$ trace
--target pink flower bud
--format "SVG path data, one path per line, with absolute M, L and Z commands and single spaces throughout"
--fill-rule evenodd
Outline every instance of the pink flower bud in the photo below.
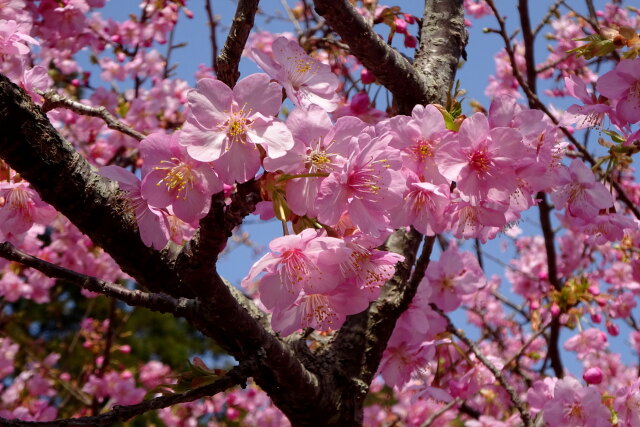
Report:
M 603 379 L 603 373 L 601 369 L 597 367 L 591 367 L 584 371 L 583 378 L 587 384 L 594 384 L 596 385 L 601 383 Z
M 226 412 L 226 415 L 228 419 L 232 421 L 238 419 L 240 413 L 236 408 L 230 407 L 229 407 Z
M 550 308 L 550 310 L 551 314 L 555 317 L 559 315 L 560 313 L 560 307 L 555 303 L 553 303 Z
M 361 79 L 363 84 L 368 84 L 372 83 L 376 81 L 376 78 L 372 72 L 365 68 L 361 71 Z
M 591 294 L 595 296 L 598 296 L 600 293 L 599 289 L 597 285 L 591 285 L 590 287 L 589 285 L 588 292 Z
M 593 313 L 592 315 L 591 313 L 591 318 L 592 322 L 596 323 L 600 323 L 602 320 L 602 316 L 599 314 L 601 313 Z
M 127 354 L 131 352 L 131 347 L 128 345 L 123 345 L 119 347 L 119 351 L 123 353 Z
M 415 22 L 415 18 L 413 15 L 404 13 L 406 14 L 403 14 L 405 20 L 407 24 L 414 24 Z
M 531 310 L 535 310 L 539 309 L 540 305 L 539 301 L 537 300 L 531 300 L 530 303 L 530 308 Z
M 416 48 L 417 45 L 417 41 L 416 37 L 413 36 L 408 34 L 405 34 L 404 43 L 405 47 L 410 48 Z
M 619 327 L 615 324 L 611 322 L 607 322 L 606 327 L 609 334 L 613 336 L 618 336 L 619 334 Z

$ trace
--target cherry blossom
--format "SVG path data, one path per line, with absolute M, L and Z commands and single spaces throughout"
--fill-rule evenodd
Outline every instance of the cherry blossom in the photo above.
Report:
M 272 83 L 266 74 L 254 74 L 238 82 L 232 91 L 224 83 L 213 79 L 204 79 L 199 81 L 195 89 L 188 92 L 187 96 L 190 113 L 180 136 L 180 142 L 194 159 L 204 162 L 214 161 L 214 167 L 224 182 L 229 183 L 247 181 L 255 176 L 260 167 L 260 155 L 256 144 L 263 144 L 271 157 L 275 158 L 283 156 L 293 145 L 291 134 L 284 124 L 273 118 L 279 112 L 281 101 L 281 92 L 277 83 Z
M 339 97 L 336 92 L 338 81 L 337 77 L 333 74 L 328 66 L 308 56 L 297 42 L 288 40 L 284 37 L 279 37 L 272 44 L 273 59 L 256 49 L 252 50 L 252 57 L 262 69 L 285 88 L 287 95 L 296 106 L 307 109 L 312 105 L 317 105 L 327 111 L 332 112 L 338 107 Z

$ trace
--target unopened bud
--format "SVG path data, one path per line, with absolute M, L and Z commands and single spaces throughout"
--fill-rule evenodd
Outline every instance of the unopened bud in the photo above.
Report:
M 601 383 L 603 379 L 603 373 L 601 369 L 597 367 L 591 367 L 586 370 L 583 374 L 583 378 L 587 384 L 592 384 L 596 385 Z

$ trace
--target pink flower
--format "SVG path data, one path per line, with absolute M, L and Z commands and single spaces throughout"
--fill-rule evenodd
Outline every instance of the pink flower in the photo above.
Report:
M 542 380 L 538 380 L 534 382 L 532 387 L 527 392 L 527 401 L 531 410 L 534 414 L 540 412 L 547 402 L 553 399 L 554 395 L 554 389 L 558 379 L 554 377 L 547 377 Z
M 599 78 L 596 86 L 599 92 L 613 100 L 618 100 L 615 108 L 618 116 L 626 123 L 635 123 L 640 121 L 640 59 L 624 60 L 619 62 L 615 69 L 606 73 Z
M 0 20 L 0 54 L 17 55 L 27 55 L 30 51 L 28 44 L 39 45 L 39 42 L 27 34 L 27 32 L 15 20 Z
M 484 0 L 464 0 L 464 5 L 465 13 L 470 15 L 476 19 L 482 18 L 484 16 L 493 14 L 492 10 L 487 4 Z
M 379 367 L 379 371 L 383 377 L 387 386 L 400 388 L 410 380 L 412 374 L 416 369 L 423 368 L 435 357 L 435 346 L 431 345 L 432 341 L 417 345 L 413 345 L 398 336 L 389 341 L 384 353 Z
M 569 214 L 587 221 L 591 221 L 598 213 L 600 209 L 605 209 L 613 205 L 613 199 L 606 187 L 597 181 L 592 171 L 579 160 L 574 159 L 568 169 L 563 168 L 560 174 L 559 183 L 559 187 L 550 195 L 557 210 L 567 205 L 567 210 Z
M 19 349 L 19 345 L 14 343 L 8 338 L 0 338 L 0 380 L 10 374 L 14 371 L 14 360 L 17 354 Z
M 368 128 L 365 123 L 354 117 L 339 118 L 333 126 L 327 112 L 316 106 L 311 106 L 308 110 L 300 109 L 294 109 L 287 119 L 286 124 L 293 134 L 294 146 L 283 156 L 276 158 L 267 157 L 264 161 L 265 171 L 281 171 L 290 175 L 303 174 L 329 174 L 336 171 L 340 171 L 351 154 L 357 150 L 357 136 Z M 324 176 L 310 176 L 288 180 L 286 186 L 287 201 L 292 211 L 298 215 L 316 216 L 317 207 L 316 200 Z
M 611 304 L 609 311 L 611 318 L 628 318 L 631 314 L 631 310 L 637 306 L 636 300 L 634 294 L 630 292 L 624 292 L 616 297 L 614 301 Z
M 564 348 L 569 351 L 575 351 L 582 360 L 587 354 L 605 349 L 607 345 L 607 338 L 605 333 L 595 328 L 590 328 L 572 337 L 565 342 Z
M 248 288 L 253 280 L 261 273 L 265 273 L 259 280 L 260 299 L 267 309 L 284 308 L 294 303 L 303 289 L 311 295 L 320 292 L 325 293 L 338 286 L 338 264 L 350 253 L 341 239 L 321 236 L 317 231 L 310 229 L 305 229 L 298 235 L 289 235 L 274 239 L 269 245 L 270 251 L 253 265 L 249 273 L 242 282 L 243 287 Z
M 346 245 L 351 251 L 349 258 L 341 263 L 341 270 L 348 280 L 353 278 L 356 288 L 371 291 L 367 298 L 370 300 L 377 298 L 380 288 L 395 274 L 395 265 L 399 262 L 404 260 L 403 256 L 395 253 L 376 249 L 369 249 L 355 242 L 347 242 Z
M 49 87 L 51 80 L 46 69 L 43 67 L 38 65 L 24 72 L 19 84 L 31 97 L 34 101 L 41 102 L 42 96 L 37 93 L 36 90 L 45 91 Z
M 13 183 L 5 182 L 0 182 L 0 233 L 4 233 L 7 236 L 18 236 L 27 231 L 36 223 L 47 225 L 56 217 L 57 213 L 55 209 L 40 199 L 39 195 L 24 182 Z
M 450 133 L 446 128 L 442 114 L 434 105 L 417 105 L 413 108 L 411 117 L 403 116 L 395 116 L 389 120 L 389 130 L 398 137 L 392 140 L 391 145 L 401 150 L 403 163 L 403 167 L 418 176 L 419 180 L 429 182 L 436 185 L 443 184 L 450 184 L 441 174 L 436 163 L 436 156 L 444 136 Z
M 610 413 L 606 406 L 601 402 L 601 396 L 595 388 L 590 387 L 584 388 L 575 378 L 569 377 L 565 377 L 557 382 L 555 386 L 553 399 L 545 404 L 543 410 L 543 416 L 544 420 L 548 425 L 572 427 L 601 427 L 611 425 L 610 420 Z
M 360 136 L 360 150 L 356 150 L 346 163 L 343 169 L 333 172 L 323 180 L 317 201 L 318 205 L 318 220 L 328 225 L 335 225 L 343 212 L 347 210 L 352 221 L 362 232 L 377 236 L 389 225 L 389 210 L 401 202 L 404 189 L 404 180 L 399 170 L 401 165 L 399 152 L 388 147 L 391 136 L 371 138 L 366 133 Z
M 232 90 L 222 82 L 214 79 L 201 79 L 194 90 L 190 90 L 187 95 L 190 112 L 180 137 L 180 144 L 186 146 L 188 152 L 194 159 L 204 162 L 214 161 L 214 167 L 225 183 L 245 182 L 253 178 L 260 168 L 260 154 L 255 144 L 263 144 L 271 158 L 282 157 L 294 144 L 291 134 L 285 125 L 273 118 L 278 114 L 281 103 L 281 89 L 277 83 L 272 83 L 266 74 L 253 74 L 239 81 Z
M 451 245 L 446 251 L 441 254 L 439 261 L 429 263 L 425 276 L 424 281 L 428 283 L 428 297 L 429 301 L 435 304 L 442 310 L 446 312 L 455 310 L 461 303 L 461 295 L 472 293 L 482 286 L 485 281 L 482 273 L 473 256 L 468 253 L 461 254 L 455 245 Z
M 278 307 L 274 311 L 272 317 L 272 327 L 277 331 L 286 336 L 301 328 L 311 327 L 320 331 L 338 330 L 346 319 L 347 315 L 357 314 L 367 308 L 369 301 L 365 293 L 347 283 L 325 293 L 316 293 L 308 294 L 304 291 L 296 302 L 283 309 Z
M 340 107 L 333 112 L 333 117 L 338 118 L 346 116 L 355 116 L 367 123 L 374 124 L 387 117 L 387 114 L 383 111 L 374 109 L 366 92 L 363 91 L 358 93 L 351 98 L 351 101 Z
M 168 241 L 169 236 L 168 231 L 169 226 L 167 218 L 167 213 L 163 210 L 152 207 L 143 198 L 141 194 L 140 181 L 133 173 L 125 169 L 113 165 L 100 168 L 100 175 L 118 182 L 122 190 L 127 192 L 134 209 L 141 239 L 146 246 L 159 250 L 163 248 Z
M 575 75 L 569 77 L 565 77 L 565 85 L 569 94 L 574 97 L 579 99 L 584 105 L 580 106 L 575 104 L 570 106 L 567 111 L 578 116 L 585 116 L 578 123 L 578 128 L 595 127 L 601 125 L 605 114 L 611 111 L 611 108 L 603 97 L 597 98 L 594 93 L 589 93 L 583 80 Z
M 141 187 L 142 197 L 152 206 L 158 208 L 164 208 L 171 205 L 176 216 L 185 222 L 192 223 L 203 217 L 209 210 L 212 195 L 222 191 L 222 183 L 209 164 L 195 160 L 188 155 L 186 148 L 178 144 L 179 132 L 169 135 L 159 132 L 147 136 L 140 144 L 140 154 L 144 162 L 142 166 L 143 177 Z
M 597 245 L 601 245 L 607 242 L 613 242 L 622 240 L 626 230 L 638 230 L 638 223 L 632 219 L 624 215 L 617 213 L 608 213 L 603 215 L 598 215 L 588 220 L 576 221 L 573 223 L 579 227 L 588 237 L 588 242 L 593 243 Z
M 419 182 L 416 176 L 411 172 L 407 172 L 407 184 L 408 188 L 404 195 L 404 202 L 391 212 L 391 226 L 396 227 L 411 225 L 423 234 L 432 236 L 445 230 L 449 223 L 449 219 L 445 212 L 449 205 L 450 192 L 449 190 L 450 186 L 446 183 L 438 185 L 427 182 Z
M 488 239 L 493 239 L 502 228 L 506 225 L 507 221 L 504 212 L 504 206 L 496 203 L 482 203 L 476 206 L 469 202 L 458 199 L 451 198 L 455 200 L 451 203 L 450 210 L 446 213 L 450 214 L 451 228 L 454 236 L 458 238 L 479 238 L 484 244 Z
M 329 112 L 333 111 L 338 107 L 339 97 L 336 92 L 339 82 L 337 76 L 331 72 L 330 67 L 308 56 L 297 42 L 288 40 L 284 37 L 280 37 L 273 42 L 273 59 L 258 50 L 252 50 L 253 57 L 262 69 L 285 88 L 287 95 L 296 106 L 306 109 L 315 104 Z
M 476 204 L 485 199 L 497 202 L 505 202 L 517 187 L 515 169 L 521 157 L 523 147 L 521 134 L 515 129 L 500 127 L 490 129 L 486 116 L 480 113 L 476 113 L 463 122 L 458 134 L 447 138 L 442 143 L 436 155 L 436 162 L 442 175 L 448 179 L 457 182 L 457 186 L 464 198 Z
M 616 397 L 613 406 L 614 410 L 617 412 L 618 420 L 618 426 L 623 427 L 634 427 L 640 425 L 640 379 L 635 379 L 629 386 L 621 388 L 616 394 Z

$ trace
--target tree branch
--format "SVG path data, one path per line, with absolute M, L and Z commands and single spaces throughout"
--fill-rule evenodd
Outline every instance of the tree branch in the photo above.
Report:
M 207 15 L 210 32 L 210 38 L 212 53 L 212 58 L 211 62 L 212 68 L 217 74 L 218 65 L 217 67 L 218 55 L 217 50 L 218 50 L 216 34 L 217 21 L 213 13 L 211 4 L 211 0 L 206 0 L 205 5 L 205 10 Z
M 68 109 L 82 115 L 100 118 L 105 122 L 108 128 L 118 131 L 134 138 L 139 141 L 145 138 L 146 136 L 114 118 L 104 106 L 96 107 L 89 106 L 57 94 L 54 90 L 44 92 L 38 92 L 44 97 L 45 101 L 41 107 L 44 113 L 57 108 L 63 108 Z
M 497 369 L 495 365 L 483 355 L 482 351 L 477 346 L 474 342 L 467 337 L 462 330 L 456 328 L 446 314 L 435 305 L 431 303 L 431 307 L 441 315 L 447 322 L 447 331 L 455 336 L 467 345 L 469 349 L 478 359 L 494 376 L 508 394 L 512 402 L 520 414 L 522 420 L 525 427 L 533 427 L 533 423 L 530 415 L 525 405 L 520 398 L 517 393 L 508 382 L 500 370 Z
M 240 0 L 238 4 L 230 30 L 224 45 L 217 59 L 217 78 L 226 84 L 232 89 L 240 76 L 238 66 L 242 52 L 254 23 L 255 15 L 258 9 L 259 0 Z
M 183 298 L 176 299 L 164 294 L 156 293 L 149 293 L 138 290 L 130 290 L 119 285 L 79 273 L 56 265 L 20 251 L 8 242 L 2 242 L 0 246 L 0 256 L 8 260 L 16 262 L 37 270 L 49 277 L 66 281 L 87 290 L 109 296 L 124 302 L 131 306 L 139 306 L 163 313 L 171 313 L 179 317 L 186 317 L 195 310 L 195 301 Z
M 468 34 L 464 22 L 463 0 L 426 0 L 425 5 L 423 22 L 420 35 L 420 46 L 416 54 L 414 66 L 417 70 L 429 70 L 422 75 L 427 79 L 429 90 L 433 93 L 430 103 L 436 103 L 444 104 L 454 83 L 460 57 L 466 59 L 465 47 L 468 39 Z
M 529 87 L 517 67 L 515 56 L 509 37 L 507 34 L 504 18 L 499 15 L 493 0 L 486 0 L 493 11 L 500 28 L 497 32 L 503 39 L 505 45 L 505 49 L 508 55 L 514 76 L 525 93 L 531 105 L 535 108 L 539 109 L 545 113 L 550 119 L 563 133 L 582 155 L 592 166 L 596 164 L 596 161 L 583 145 L 579 142 L 567 128 L 559 125 L 559 121 L 551 111 L 544 105 L 533 91 Z M 634 215 L 638 219 L 640 219 L 640 211 L 629 198 L 620 184 L 614 180 L 610 181 L 616 192 L 618 197 Z
M 348 0 L 314 0 L 315 9 L 317 13 L 323 17 L 335 32 L 339 34 L 344 42 L 349 45 L 350 50 L 366 68 L 372 72 L 376 77 L 396 98 L 402 105 L 413 106 L 419 104 L 428 104 L 439 98 L 436 89 L 429 86 L 426 79 L 418 73 L 411 63 L 396 50 L 392 48 L 379 37 L 374 30 L 354 8 Z
M 67 142 L 63 140 L 40 109 L 24 91 L 0 73 L 0 128 L 4 129 L 0 136 L 0 156 L 38 192 L 42 199 L 62 213 L 97 245 L 105 249 L 126 273 L 132 276 L 143 286 L 155 292 L 164 292 L 175 297 L 188 297 L 192 296 L 171 270 L 166 258 L 159 252 L 145 246 L 140 238 L 132 207 L 119 190 L 107 180 L 98 175 L 84 158 Z
M 116 406 L 110 411 L 96 416 L 63 419 L 47 422 L 40 422 L 0 419 L 0 424 L 7 427 L 37 426 L 42 427 L 75 426 L 93 426 L 112 425 L 118 422 L 123 422 L 149 411 L 160 409 L 181 403 L 190 402 L 205 397 L 211 396 L 224 391 L 236 385 L 244 383 L 247 378 L 249 370 L 242 364 L 233 368 L 222 377 L 211 384 L 190 390 L 184 393 L 157 397 L 134 405 Z

